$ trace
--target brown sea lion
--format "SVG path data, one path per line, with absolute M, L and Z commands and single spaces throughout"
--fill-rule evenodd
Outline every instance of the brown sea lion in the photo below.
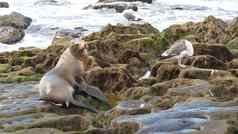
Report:
M 85 108 L 91 111 L 96 112 L 94 108 L 89 105 L 88 105 L 81 100 L 75 99 L 75 95 L 85 95 L 90 96 L 98 100 L 106 103 L 107 105 L 107 100 L 106 98 L 100 90 L 99 88 L 86 84 L 86 83 L 83 78 L 82 75 L 87 68 L 87 66 L 86 66 L 88 62 L 91 58 L 88 54 L 87 49 L 87 45 L 84 41 L 80 41 L 79 43 L 71 46 L 64 51 L 55 67 L 45 74 L 42 78 L 40 82 L 39 87 L 40 96 L 42 99 L 52 101 L 58 103 L 65 104 L 67 108 L 71 104 L 81 107 Z

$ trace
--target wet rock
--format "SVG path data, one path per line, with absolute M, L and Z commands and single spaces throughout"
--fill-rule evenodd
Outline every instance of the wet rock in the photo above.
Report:
M 82 32 L 84 32 L 80 29 L 76 30 L 78 29 L 75 30 L 69 29 L 64 29 L 57 31 L 51 45 L 58 45 L 67 47 L 73 44 L 75 42 L 73 41 L 78 39 L 82 36 Z
M 83 118 L 82 116 L 78 115 L 67 115 L 69 116 L 55 117 L 42 120 L 39 120 L 35 122 L 29 124 L 21 125 L 21 124 L 5 128 L 6 131 L 15 131 L 23 128 L 27 129 L 34 128 L 55 128 L 64 131 L 70 131 L 83 130 L 87 129 L 89 125 L 89 121 Z
M 151 106 L 147 103 L 143 102 L 145 101 L 135 100 L 128 100 L 126 101 L 122 101 L 114 108 L 108 112 L 106 114 L 114 118 L 119 116 L 122 115 L 136 115 L 141 114 L 150 113 L 151 109 Z
M 123 15 L 123 17 L 127 19 L 129 21 L 141 21 L 142 19 L 137 17 L 134 15 L 132 14 L 134 13 L 128 12 L 124 12 Z
M 41 133 L 48 134 L 61 134 L 65 133 L 61 131 L 56 129 L 50 128 L 35 128 L 31 129 L 21 130 L 14 133 L 17 134 L 33 134 L 31 133 L 38 134 L 43 134 Z
M 147 3 L 152 3 L 152 0 L 99 0 L 98 2 L 108 3 L 109 1 L 109 3 L 112 2 L 124 1 L 125 2 L 134 2 L 139 1 Z
M 23 39 L 21 38 L 23 38 L 25 34 L 23 30 L 14 28 L 14 27 L 7 26 L 4 26 L 0 27 L 0 42 L 6 44 L 13 44 L 21 40 Z
M 120 2 L 122 3 L 98 3 L 94 5 L 91 5 L 85 8 L 86 9 L 92 8 L 93 9 L 105 9 L 103 8 L 110 9 L 115 9 L 116 12 L 121 13 L 125 10 L 132 9 L 130 10 L 137 11 L 138 9 L 138 7 L 137 6 L 133 4 L 124 3 Z
M 0 2 L 0 8 L 9 8 L 9 4 L 6 2 Z
M 0 16 L 0 26 L 10 26 L 21 29 L 25 29 L 31 24 L 32 20 L 32 19 L 21 14 L 16 12 L 13 12 L 9 15 Z
M 86 76 L 87 82 L 91 85 L 97 86 L 98 87 L 103 91 L 114 91 L 112 92 L 120 91 L 122 90 L 130 87 L 136 82 L 132 77 L 128 71 L 122 68 L 114 67 L 111 67 L 107 68 L 97 68 L 89 70 L 89 71 Z
M 37 1 L 33 4 L 38 6 L 39 4 L 40 6 L 45 5 L 49 5 L 60 6 L 68 4 L 70 4 L 68 1 L 64 0 L 39 0 Z

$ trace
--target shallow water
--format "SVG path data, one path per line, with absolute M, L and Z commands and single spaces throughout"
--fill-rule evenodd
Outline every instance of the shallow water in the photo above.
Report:
M 21 42 L 14 45 L 0 45 L 0 51 L 7 51 L 16 50 L 20 47 L 24 47 L 33 46 L 41 48 L 45 48 L 50 45 L 53 38 L 55 32 L 59 29 L 72 29 L 76 27 L 82 27 L 88 29 L 85 34 L 100 30 L 104 26 L 109 23 L 113 24 L 120 23 L 130 23 L 123 17 L 121 13 L 117 13 L 113 10 L 91 10 L 93 9 L 84 10 L 82 9 L 90 4 L 94 4 L 98 0 L 55 0 L 59 2 L 55 6 L 49 3 L 43 4 L 36 4 L 37 0 L 7 0 L 10 4 L 11 8 L 7 9 L 0 9 L 0 14 L 7 14 L 12 11 L 16 11 L 21 13 L 32 18 L 33 22 L 31 26 L 27 31 L 25 38 Z M 169 0 L 154 0 L 153 4 L 148 4 L 137 2 L 139 6 L 139 11 L 134 14 L 141 18 L 143 18 L 145 22 L 149 22 L 150 23 L 157 28 L 161 30 L 167 27 L 172 24 L 183 23 L 187 21 L 199 21 L 203 20 L 206 16 L 211 15 L 224 19 L 224 20 L 231 19 L 238 15 L 238 9 L 236 5 L 238 4 L 238 0 Z

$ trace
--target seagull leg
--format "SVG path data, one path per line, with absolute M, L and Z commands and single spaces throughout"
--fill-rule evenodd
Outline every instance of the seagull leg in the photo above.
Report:
M 182 61 L 183 55 L 179 55 L 178 58 L 178 65 L 183 68 L 187 67 L 185 66 L 187 65 L 182 64 Z

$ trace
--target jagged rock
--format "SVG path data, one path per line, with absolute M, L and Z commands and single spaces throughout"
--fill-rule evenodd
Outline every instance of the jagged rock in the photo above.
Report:
M 0 16 L 0 26 L 10 26 L 21 29 L 25 29 L 31 24 L 32 20 L 32 19 L 21 14 L 16 12 L 12 12 L 10 15 L 6 15 Z
M 227 32 L 227 27 L 228 27 L 226 23 L 220 19 L 218 19 L 212 16 L 208 16 L 203 22 L 200 22 L 196 23 L 190 22 L 180 25 L 173 25 L 163 31 L 164 32 L 164 36 L 169 40 L 171 44 L 175 41 L 179 39 L 186 38 L 189 36 L 191 37 L 192 36 L 194 38 L 188 38 L 193 42 L 198 42 L 217 43 L 228 43 L 226 42 L 230 40 L 230 35 L 228 31 Z
M 94 5 L 90 5 L 90 6 L 83 8 L 86 9 L 90 9 L 88 8 L 97 9 L 105 9 L 103 8 L 110 9 L 115 9 L 116 12 L 121 13 L 125 10 L 132 9 L 130 10 L 137 11 L 138 9 L 138 7 L 134 4 L 122 3 L 124 2 L 118 3 L 119 2 L 115 3 L 98 3 Z
M 7 26 L 4 26 L 0 27 L 0 42 L 6 44 L 13 44 L 21 40 L 23 39 L 21 38 L 23 38 L 25 34 L 23 30 L 14 28 L 15 27 Z
M 130 87 L 136 82 L 127 70 L 124 69 L 119 67 L 110 67 L 108 68 L 95 68 L 88 71 L 86 75 L 86 79 L 89 84 L 92 85 L 99 87 L 102 91 L 108 92 L 112 91 L 113 92 L 120 91 L 122 90 Z
M 6 2 L 0 2 L 0 8 L 9 8 L 9 4 Z

